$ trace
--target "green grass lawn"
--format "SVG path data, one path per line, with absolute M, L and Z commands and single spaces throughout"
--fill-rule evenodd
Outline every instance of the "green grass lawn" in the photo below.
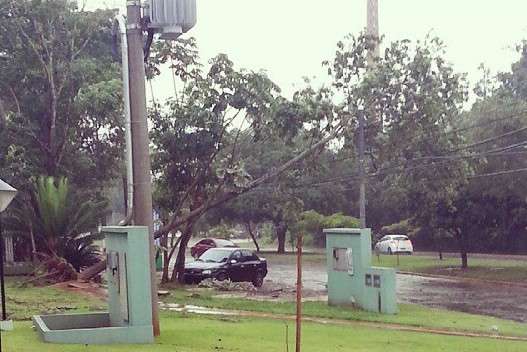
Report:
M 104 305 L 101 301 L 47 287 L 19 287 L 17 279 L 8 280 L 8 307 L 15 322 L 15 331 L 3 333 L 3 350 L 21 352 L 37 351 L 42 352 L 136 351 L 169 352 L 230 351 L 284 351 L 286 323 L 289 328 L 291 350 L 293 350 L 294 332 L 294 322 L 277 319 L 218 317 L 214 318 L 167 312 L 161 314 L 162 335 L 154 345 L 126 346 L 84 346 L 44 344 L 38 338 L 27 319 L 33 314 L 49 312 L 100 310 Z M 527 343 L 480 338 L 451 337 L 422 333 L 396 331 L 373 327 L 332 324 L 303 323 L 304 351 L 383 351 L 388 348 L 392 351 L 527 351 Z M 304 303 L 305 316 L 400 324 L 425 327 L 489 333 L 493 326 L 497 326 L 501 335 L 527 336 L 527 325 L 493 318 L 431 309 L 410 305 L 403 305 L 400 315 L 388 316 L 365 312 L 348 308 L 329 307 L 323 302 Z M 213 292 L 203 291 L 199 295 L 179 288 L 163 300 L 205 306 L 280 314 L 294 314 L 294 303 L 259 302 L 241 299 L 223 299 L 213 297 Z
M 514 336 L 527 336 L 527 324 L 523 324 L 491 317 L 474 315 L 430 308 L 414 305 L 400 305 L 400 314 L 392 316 L 367 312 L 349 307 L 330 307 L 324 302 L 305 302 L 304 307 L 304 315 L 314 317 L 386 323 L 393 323 L 419 327 L 449 329 L 475 332 L 490 333 L 494 326 L 498 327 L 500 334 Z M 91 298 L 49 287 L 30 287 L 22 288 L 18 286 L 18 279 L 9 278 L 7 288 L 7 304 L 9 316 L 14 320 L 29 320 L 33 314 L 51 313 L 68 311 L 74 312 L 89 311 L 105 309 L 105 303 L 97 299 Z M 161 299 L 166 303 L 190 304 L 199 306 L 290 315 L 295 313 L 295 305 L 291 302 L 264 302 L 246 299 L 232 298 L 220 298 L 214 297 L 215 291 L 201 290 L 197 294 L 192 291 L 181 289 L 174 289 L 170 296 Z
M 77 312 L 99 310 L 107 306 L 103 302 L 97 299 L 83 296 L 58 289 L 47 287 L 36 287 L 32 286 L 26 287 L 20 287 L 20 283 L 23 279 L 9 277 L 6 282 L 6 302 L 8 315 L 10 319 L 17 320 L 29 320 L 31 316 L 36 314 L 53 313 L 74 311 Z
M 264 352 L 285 351 L 286 323 L 278 320 L 199 317 L 164 313 L 161 317 L 162 336 L 152 345 L 87 346 L 81 345 L 62 345 L 46 344 L 39 341 L 29 322 L 18 323 L 12 332 L 3 333 L 3 345 L 5 351 L 28 352 L 124 352 L 132 351 L 167 352 L 243 351 Z M 303 323 L 303 352 L 326 352 L 340 351 L 387 352 L 436 352 L 443 351 L 470 352 L 474 351 L 483 352 L 518 352 L 527 350 L 527 343 L 480 338 L 466 338 L 386 330 L 357 326 L 350 327 L 327 324 Z M 289 350 L 294 351 L 294 324 L 287 321 L 289 333 Z
M 325 302 L 304 302 L 303 307 L 304 316 L 350 320 L 407 325 L 417 327 L 444 329 L 456 331 L 461 331 L 485 333 L 492 333 L 493 327 L 497 327 L 501 335 L 516 336 L 527 336 L 527 324 L 491 317 L 430 308 L 417 305 L 399 304 L 400 312 L 396 315 L 386 315 L 364 311 L 350 307 L 336 307 L 330 306 Z M 283 302 L 261 301 L 237 298 L 222 298 L 214 297 L 214 291 L 201 290 L 197 293 L 181 289 L 175 289 L 170 296 L 163 298 L 164 303 L 176 303 L 214 308 L 260 312 L 290 315 L 295 314 L 296 307 L 294 302 Z
M 399 255 L 399 264 L 397 264 L 397 256 L 393 255 L 382 255 L 378 258 L 373 255 L 372 262 L 373 266 L 394 267 L 401 271 L 428 274 L 452 276 L 458 277 L 500 281 L 521 282 L 527 282 L 527 262 L 523 260 L 499 259 L 477 258 L 469 258 L 469 269 L 461 270 L 461 262 L 459 258 L 447 257 L 440 261 L 436 255 Z M 265 253 L 261 255 L 269 261 L 270 267 L 274 264 L 280 265 L 287 264 L 295 265 L 296 256 L 290 253 L 283 255 L 278 255 L 274 253 Z M 303 257 L 303 262 L 306 266 L 313 265 L 325 265 L 326 261 L 325 255 L 321 254 L 308 254 Z
M 397 256 L 382 255 L 378 259 L 375 255 L 372 260 L 373 265 L 382 266 L 395 267 L 402 271 L 430 274 L 454 276 L 458 277 L 517 282 L 523 282 L 527 281 L 527 262 L 523 260 L 476 258 L 469 258 L 469 269 L 461 270 L 460 265 L 461 263 L 459 258 L 444 258 L 444 260 L 439 260 L 437 256 L 410 255 L 399 255 L 399 265 L 397 265 Z

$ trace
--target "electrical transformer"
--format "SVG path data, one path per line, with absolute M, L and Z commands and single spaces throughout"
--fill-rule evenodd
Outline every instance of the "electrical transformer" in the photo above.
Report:
M 149 0 L 147 13 L 149 14 L 150 20 L 149 27 L 161 34 L 160 38 L 167 40 L 175 40 L 182 34 L 190 30 L 197 23 L 196 6 L 196 0 Z

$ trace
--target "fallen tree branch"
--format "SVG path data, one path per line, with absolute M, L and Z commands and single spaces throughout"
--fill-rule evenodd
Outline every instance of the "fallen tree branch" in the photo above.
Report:
M 324 146 L 330 141 L 337 137 L 342 130 L 343 126 L 341 125 L 333 130 L 330 134 L 305 150 L 285 163 L 278 167 L 272 168 L 269 172 L 257 179 L 252 181 L 244 188 L 239 190 L 226 192 L 214 199 L 205 203 L 199 207 L 191 211 L 184 216 L 180 217 L 174 216 L 169 224 L 166 225 L 154 233 L 154 237 L 157 239 L 182 225 L 199 217 L 209 210 L 250 191 L 259 186 L 275 178 L 320 148 Z

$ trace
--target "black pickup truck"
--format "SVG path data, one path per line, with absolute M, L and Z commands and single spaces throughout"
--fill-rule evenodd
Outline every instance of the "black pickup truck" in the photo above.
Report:
M 229 279 L 234 282 L 252 282 L 255 287 L 261 287 L 267 272 L 267 261 L 263 258 L 259 258 L 252 250 L 236 248 L 210 248 L 197 259 L 194 262 L 186 263 L 184 275 L 185 282 L 189 284 L 196 284 L 205 279 L 211 278 L 221 281 Z

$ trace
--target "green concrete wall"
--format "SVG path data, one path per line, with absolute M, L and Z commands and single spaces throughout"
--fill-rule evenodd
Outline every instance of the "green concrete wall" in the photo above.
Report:
M 108 264 L 106 272 L 108 284 L 108 298 L 109 312 L 97 313 L 34 316 L 33 320 L 36 330 L 44 341 L 54 343 L 88 344 L 145 343 L 154 343 L 152 321 L 151 290 L 151 278 L 149 257 L 149 232 L 147 227 L 134 226 L 130 227 L 104 227 L 102 232 L 105 236 L 105 242 Z
M 37 332 L 45 342 L 61 344 L 100 345 L 106 345 L 122 343 L 130 344 L 137 343 L 151 343 L 154 341 L 152 331 L 141 327 L 108 327 L 109 321 L 109 313 L 88 313 L 86 314 L 70 314 L 39 316 L 34 316 L 33 321 Z
M 108 284 L 108 295 L 110 319 L 112 326 L 152 326 L 151 287 L 150 289 L 151 276 L 148 250 L 149 246 L 148 227 L 136 226 L 130 227 L 104 227 L 102 231 L 105 236 L 105 242 L 107 255 L 113 251 L 118 253 L 120 258 L 125 260 L 126 264 L 126 271 L 127 283 L 126 288 L 127 292 L 128 302 L 123 302 L 116 282 L 111 279 L 111 272 L 107 268 Z M 128 321 L 124 320 L 121 313 L 125 304 L 127 304 L 128 316 Z
M 391 268 L 380 268 L 371 266 L 372 253 L 371 246 L 371 229 L 357 229 L 341 228 L 339 229 L 325 229 L 328 279 L 328 304 L 333 305 L 356 305 L 366 310 L 388 314 L 394 314 L 398 312 L 396 300 L 396 272 Z M 353 272 L 335 270 L 335 249 L 348 249 L 352 249 L 352 262 Z

